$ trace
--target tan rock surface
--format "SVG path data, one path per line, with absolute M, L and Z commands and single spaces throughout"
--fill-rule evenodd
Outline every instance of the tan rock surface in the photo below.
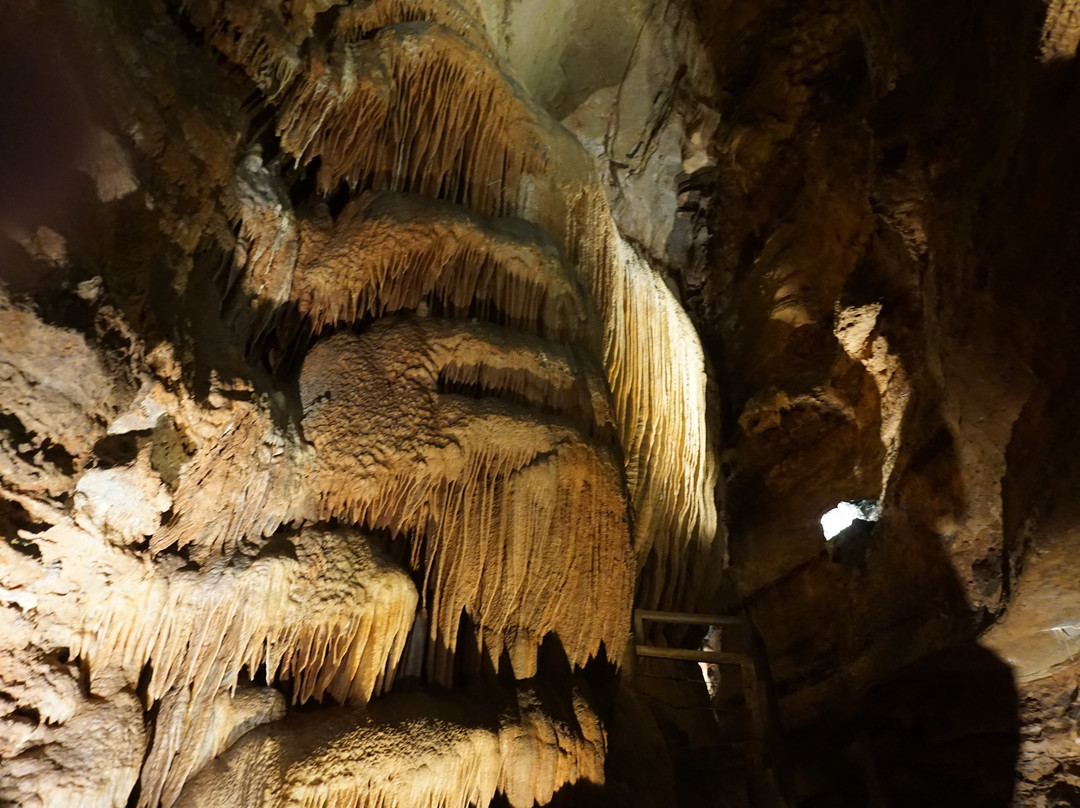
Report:
M 586 665 L 612 687 L 627 646 L 635 587 L 648 605 L 691 605 L 714 589 L 724 554 L 716 511 L 704 354 L 669 287 L 618 231 L 589 154 L 514 77 L 505 31 L 490 39 L 487 5 L 400 1 L 248 3 L 73 3 L 42 41 L 89 124 L 86 153 L 73 162 L 76 223 L 3 221 L 4 245 L 29 271 L 50 268 L 34 294 L 3 291 L 0 337 L 0 596 L 6 630 L 0 649 L 0 789 L 27 804 L 277 804 L 359 804 L 358 792 L 384 804 L 484 805 L 501 792 L 516 808 L 549 801 L 566 785 L 604 782 L 607 751 L 602 713 L 569 689 L 544 689 Z M 408 723 L 380 713 L 408 644 L 411 685 L 473 686 L 472 700 L 450 708 L 418 694 Z M 45 9 L 19 3 L 19 19 L 45 24 Z M 537 678 L 505 696 L 499 680 Z M 558 92 L 583 97 L 589 82 Z

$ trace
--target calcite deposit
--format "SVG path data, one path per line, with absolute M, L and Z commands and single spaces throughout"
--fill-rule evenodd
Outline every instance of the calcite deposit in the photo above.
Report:
M 579 673 L 591 669 L 612 687 L 626 658 L 633 602 L 686 607 L 716 589 L 725 551 L 718 524 L 705 359 L 692 327 L 670 290 L 616 226 L 591 156 L 520 83 L 487 28 L 484 5 L 381 1 L 372 3 L 75 3 L 63 9 L 64 28 L 41 37 L 93 135 L 71 166 L 74 184 L 92 181 L 97 193 L 72 205 L 80 227 L 95 221 L 100 238 L 5 222 L 5 232 L 31 262 L 80 280 L 78 287 L 48 286 L 44 296 L 5 287 L 2 303 L 4 562 L 1 583 L 5 603 L 3 793 L 21 804 L 154 805 L 486 805 L 500 793 L 515 807 L 549 802 L 564 785 L 605 782 L 606 720 Z M 87 727 L 104 725 L 124 739 L 67 756 L 41 750 L 76 748 Z M 16 12 L 26 30 L 46 31 L 46 10 L 29 2 Z M 459 697 L 398 694 L 407 688 L 470 689 Z M 86 47 L 66 38 L 67 26 L 83 31 Z
M 0 803 L 24 806 L 533 806 L 1062 806 L 1080 804 L 1077 396 L 1077 54 L 1080 14 L 1076 0 L 623 0 L 11 0 L 0 28 L 0 662 Z M 822 529 L 827 513 L 859 516 L 849 527 Z

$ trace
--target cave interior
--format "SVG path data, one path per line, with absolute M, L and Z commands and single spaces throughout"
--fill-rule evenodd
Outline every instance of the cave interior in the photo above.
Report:
M 114 808 L 672 806 L 686 808 L 1080 807 L 1080 400 L 1071 370 L 1080 371 L 1080 196 L 1080 1 L 1062 0 L 169 0 L 9 0 L 0 14 L 0 697 L 0 805 Z

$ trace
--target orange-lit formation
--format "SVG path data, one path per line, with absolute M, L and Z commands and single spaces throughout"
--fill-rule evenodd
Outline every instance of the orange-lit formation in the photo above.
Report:
M 616 230 L 589 156 L 514 80 L 485 33 L 483 9 L 452 2 L 227 2 L 191 2 L 173 11 L 200 42 L 197 71 L 220 69 L 231 84 L 184 112 L 167 99 L 202 93 L 167 71 L 142 86 L 131 78 L 155 67 L 152 56 L 125 51 L 106 64 L 119 122 L 163 190 L 153 209 L 175 249 L 174 288 L 195 295 L 201 255 L 217 250 L 227 260 L 216 270 L 222 339 L 235 346 L 210 374 L 209 394 L 195 391 L 183 350 L 165 343 L 140 349 L 129 387 L 93 427 L 105 438 L 132 440 L 131 472 L 88 469 L 74 517 L 22 490 L 17 501 L 45 525 L 34 560 L 12 551 L 2 584 L 44 615 L 6 658 L 25 660 L 61 647 L 87 668 L 92 699 L 62 698 L 51 743 L 79 745 L 78 715 L 122 704 L 129 731 L 110 753 L 116 761 L 107 788 L 60 759 L 25 765 L 8 790 L 27 804 L 52 792 L 89 805 L 124 804 L 138 777 L 141 805 L 485 805 L 500 791 L 518 808 L 547 801 L 563 783 L 603 780 L 605 732 L 585 690 L 543 696 L 541 683 L 505 684 L 534 677 L 545 638 L 557 641 L 573 669 L 601 655 L 618 665 L 628 640 L 632 602 L 677 607 L 694 602 L 716 558 L 715 472 L 706 433 L 704 362 L 692 328 L 666 287 Z M 473 694 L 437 702 L 419 694 L 386 696 L 403 666 L 407 642 L 419 661 L 407 673 L 452 688 L 456 670 L 503 672 L 504 691 L 488 703 Z M 326 699 L 341 705 L 323 713 L 290 713 L 280 692 L 262 684 L 284 686 L 295 704 Z M 248 142 L 230 127 L 245 116 L 262 121 Z M 130 25 L 129 11 L 109 8 L 101 27 Z M 179 332 L 196 345 L 216 338 L 181 322 Z M 241 108 L 228 99 L 234 85 L 249 90 Z

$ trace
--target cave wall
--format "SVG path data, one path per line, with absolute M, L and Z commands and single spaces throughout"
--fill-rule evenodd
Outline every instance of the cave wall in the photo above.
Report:
M 1076 31 L 1072 3 L 737 2 L 697 3 L 723 94 L 708 275 L 682 278 L 681 290 L 727 391 L 725 456 L 733 567 L 768 656 L 780 724 L 788 736 L 793 792 L 803 804 L 1072 805 L 1073 754 L 1059 717 L 1053 729 L 1032 717 L 1044 709 L 1060 717 L 1074 696 L 1072 621 L 1080 602 L 1075 584 L 1075 392 L 1075 236 Z M 839 501 L 881 500 L 881 518 L 826 543 L 817 519 Z

